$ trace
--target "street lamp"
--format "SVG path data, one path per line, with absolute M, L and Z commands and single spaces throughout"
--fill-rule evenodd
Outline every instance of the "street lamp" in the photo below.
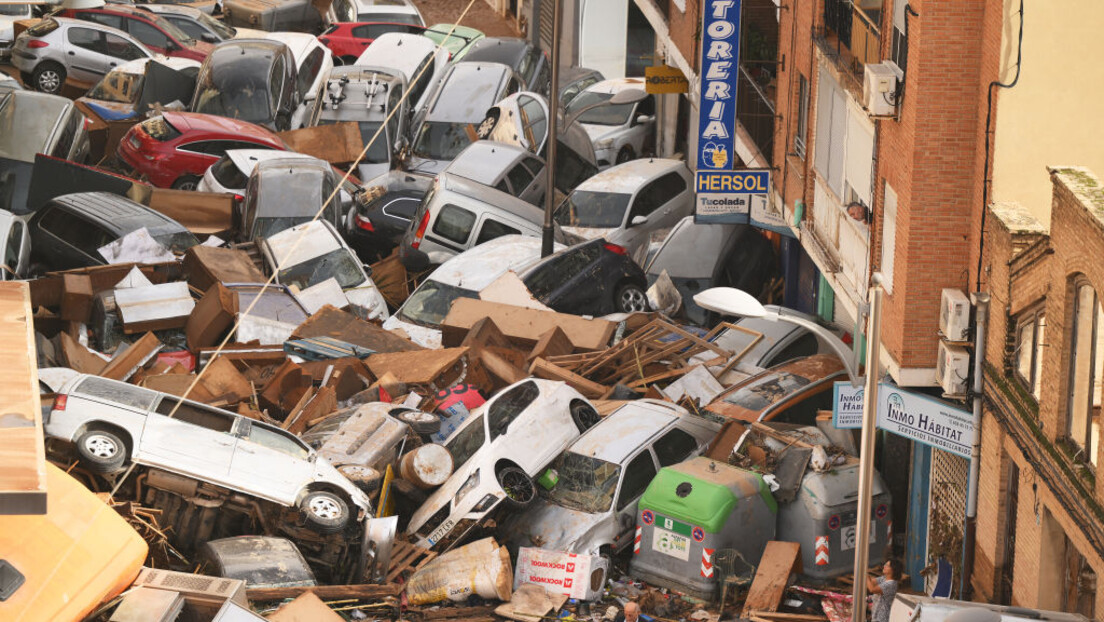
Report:
M 841 340 L 822 326 L 805 318 L 784 313 L 780 307 L 773 311 L 767 309 L 748 293 L 738 289 L 729 287 L 717 287 L 702 291 L 693 297 L 694 302 L 704 309 L 728 315 L 762 318 L 775 321 L 782 321 L 800 326 L 815 334 L 829 345 L 844 364 L 850 380 L 854 387 L 860 384 L 859 376 L 855 367 L 853 351 Z

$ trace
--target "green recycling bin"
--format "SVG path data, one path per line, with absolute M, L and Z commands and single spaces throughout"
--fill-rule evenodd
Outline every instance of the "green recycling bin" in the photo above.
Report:
M 712 559 L 719 549 L 737 549 L 750 563 L 757 564 L 768 541 L 774 539 L 778 506 L 760 474 L 702 457 L 697 457 L 682 463 L 661 469 L 641 498 L 638 507 L 633 557 L 630 566 L 630 575 L 651 584 L 666 587 L 702 599 L 712 599 L 717 585 L 717 578 Z

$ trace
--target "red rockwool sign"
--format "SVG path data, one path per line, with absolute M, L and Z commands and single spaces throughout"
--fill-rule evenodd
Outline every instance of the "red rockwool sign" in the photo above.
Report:
M 550 592 L 564 594 L 575 599 L 594 600 L 600 596 L 600 592 L 592 591 L 590 577 L 592 571 L 605 572 L 607 561 L 597 556 L 580 555 L 534 548 L 522 547 L 519 551 L 514 583 L 515 590 L 525 583 L 535 583 L 543 586 Z

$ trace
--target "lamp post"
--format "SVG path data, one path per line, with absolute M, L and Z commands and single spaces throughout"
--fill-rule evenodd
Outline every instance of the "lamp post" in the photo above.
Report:
M 854 578 L 852 599 L 853 609 L 851 622 L 865 622 L 867 589 L 866 580 L 869 562 L 870 526 L 876 421 L 876 410 L 878 355 L 883 292 L 880 272 L 872 275 L 873 286 L 869 290 L 869 314 L 867 330 L 866 366 L 860 450 L 860 476 L 856 525 L 856 540 L 853 572 Z M 748 293 L 733 288 L 711 288 L 694 296 L 694 301 L 703 308 L 725 314 L 739 315 L 784 321 L 805 327 L 826 341 L 845 364 L 853 385 L 858 386 L 858 378 L 851 362 L 850 352 L 845 344 L 822 327 L 803 318 L 783 314 L 781 310 L 772 314 Z
M 542 245 L 542 258 L 552 253 L 554 237 L 553 215 L 555 204 L 555 178 L 557 139 L 556 141 L 559 111 L 558 98 L 558 32 L 560 1 L 556 0 L 554 31 L 552 84 L 550 98 L 549 136 L 546 167 L 547 183 Z M 649 95 L 642 89 L 626 89 L 615 94 L 609 99 L 585 106 L 565 119 L 564 128 L 570 128 L 573 123 L 587 111 L 603 106 L 633 104 L 645 99 Z

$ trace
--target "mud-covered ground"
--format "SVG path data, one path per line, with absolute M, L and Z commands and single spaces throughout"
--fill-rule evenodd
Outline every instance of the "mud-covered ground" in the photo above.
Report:
M 463 19 L 461 25 L 472 27 L 481 30 L 487 37 L 509 37 L 520 36 L 513 19 L 508 19 L 497 14 L 485 0 L 474 0 L 474 3 Z M 422 13 L 427 25 L 442 23 L 455 23 L 458 18 L 471 0 L 414 0 L 414 3 Z

